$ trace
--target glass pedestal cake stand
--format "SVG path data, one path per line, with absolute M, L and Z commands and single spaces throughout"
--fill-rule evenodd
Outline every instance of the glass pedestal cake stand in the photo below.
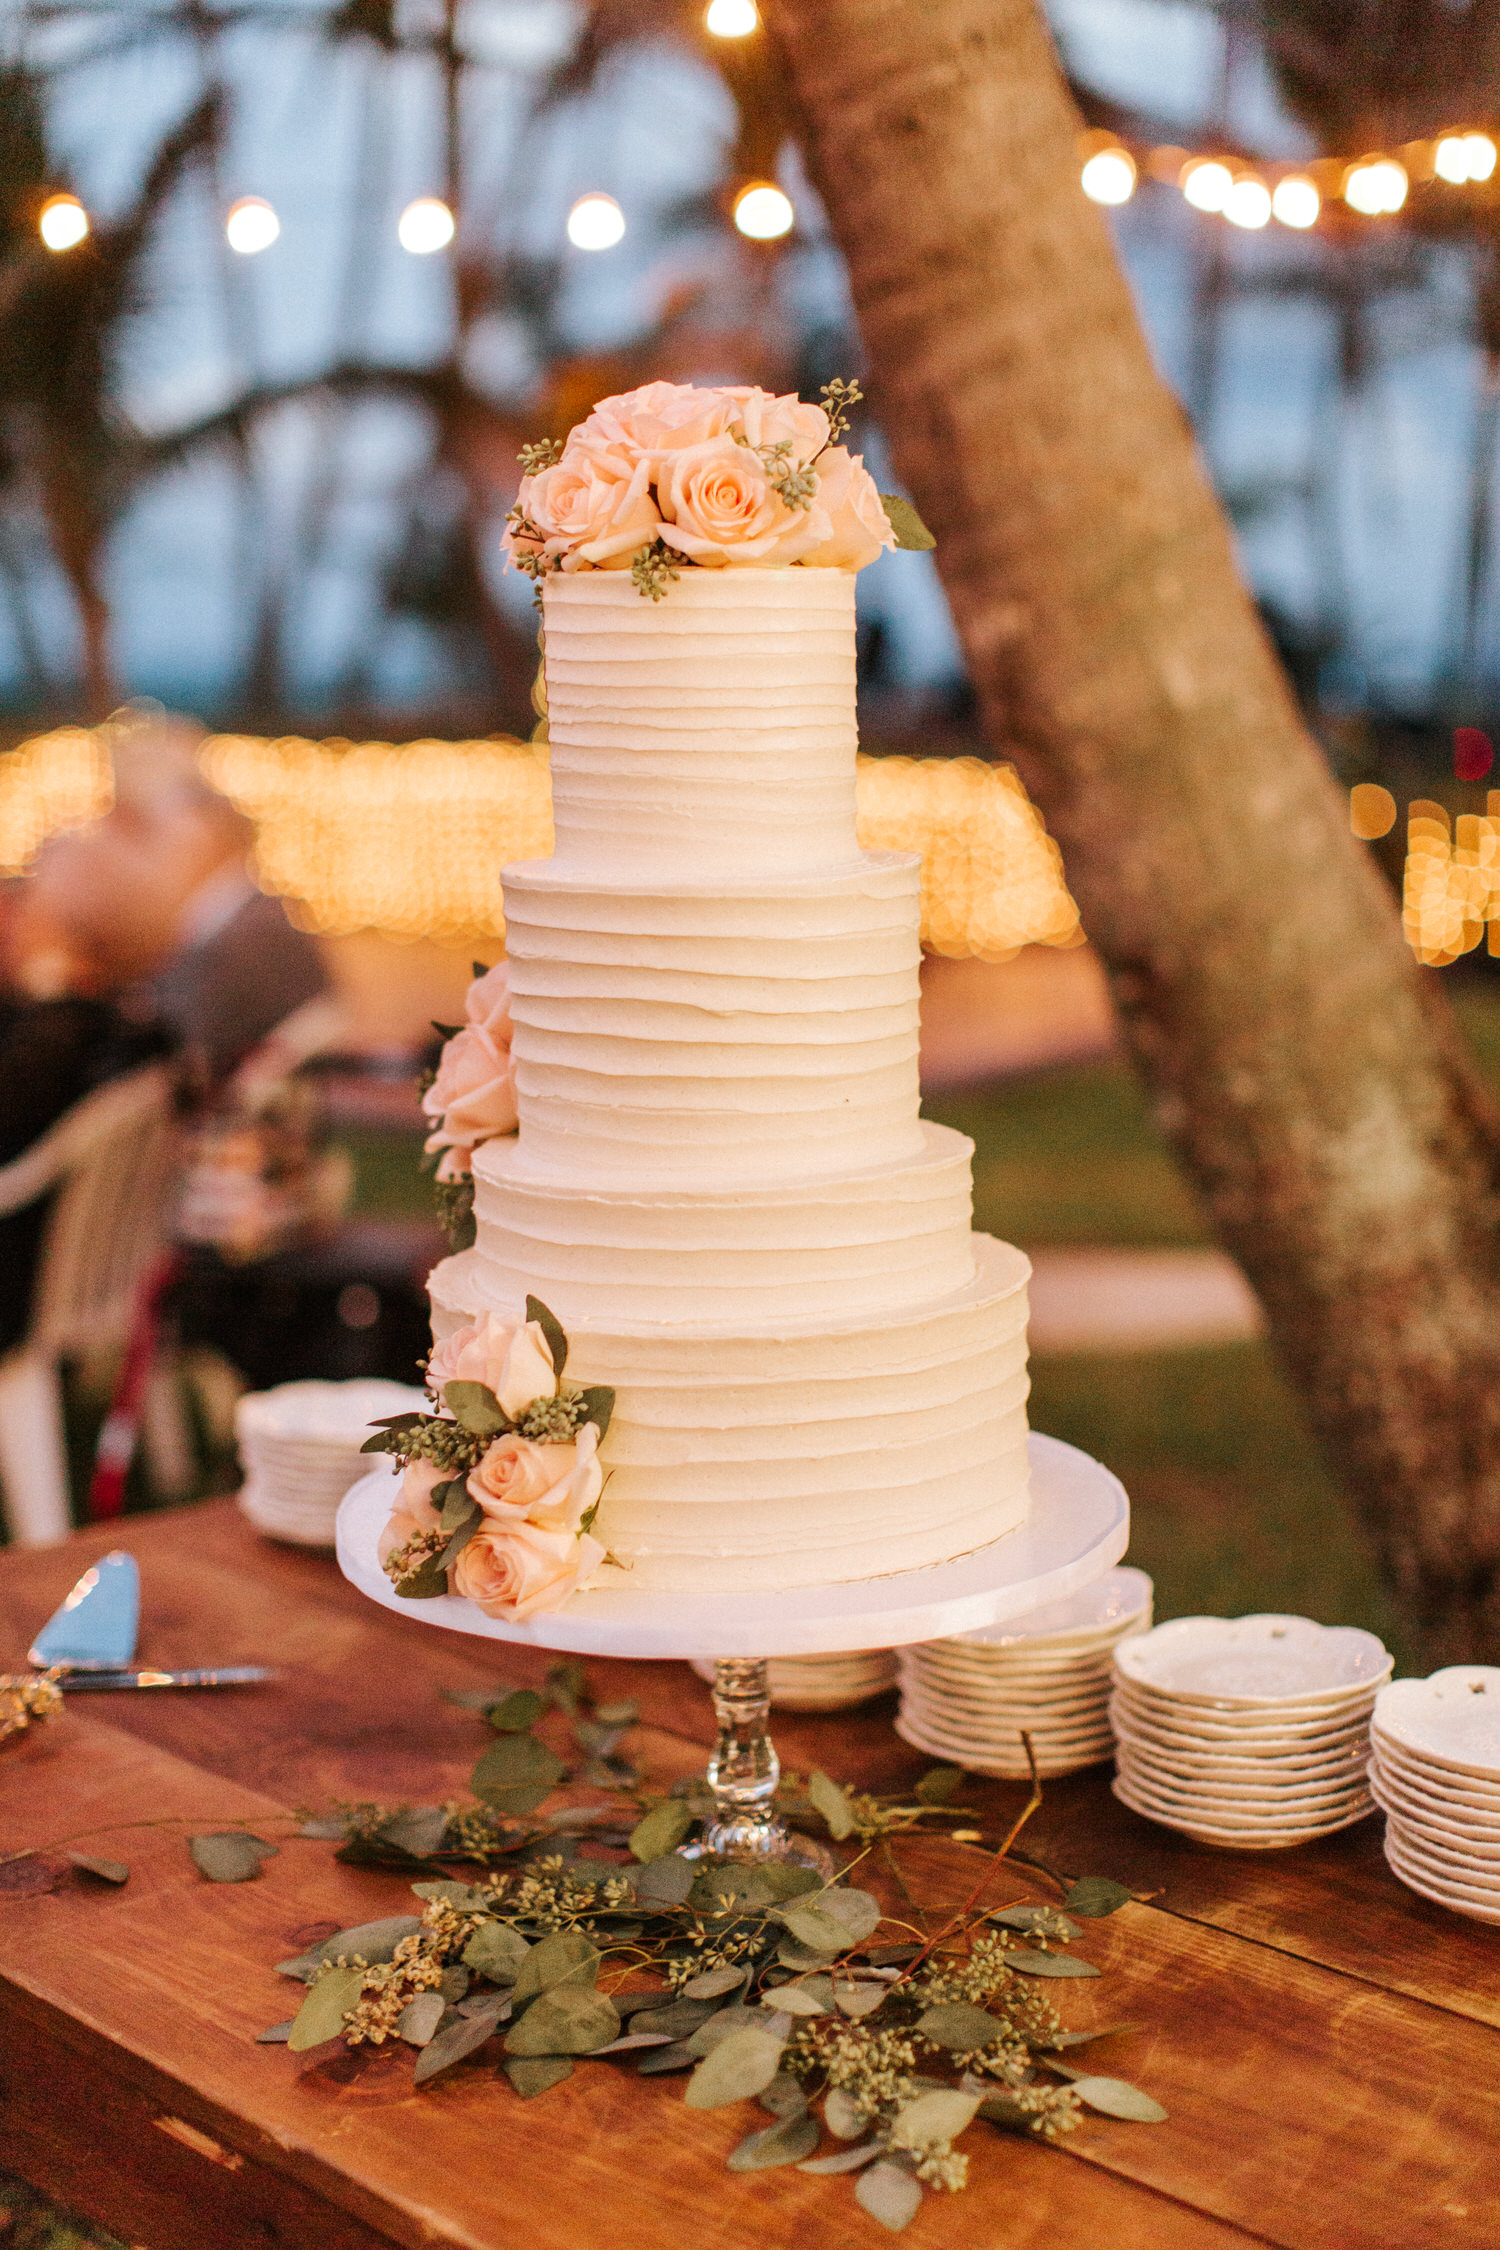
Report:
M 521 1623 L 494 1620 L 452 1595 L 414 1602 L 399 1596 L 377 1561 L 377 1540 L 395 1498 L 400 1471 L 384 1461 L 350 1490 L 339 1511 L 336 1554 L 345 1577 L 372 1600 L 409 1618 L 458 1633 L 583 1655 L 641 1659 L 714 1659 L 713 1698 L 719 1733 L 706 1773 L 714 1810 L 689 1852 L 739 1861 L 793 1860 L 831 1878 L 834 1863 L 819 1845 L 787 1829 L 774 1811 L 779 1767 L 769 1728 L 767 1658 L 888 1647 L 947 1637 L 995 1624 L 1076 1593 L 1113 1566 L 1128 1546 L 1129 1508 L 1125 1492 L 1111 1472 L 1074 1447 L 1033 1432 L 1030 1438 L 1032 1508 L 1026 1524 L 986 1548 L 930 1568 L 820 1587 L 719 1594 L 637 1592 L 613 1588 L 574 1595 L 562 1610 Z

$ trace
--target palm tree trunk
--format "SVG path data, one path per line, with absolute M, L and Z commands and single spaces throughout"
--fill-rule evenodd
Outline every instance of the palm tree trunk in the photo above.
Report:
M 1500 1655 L 1500 1128 L 1434 985 L 1405 948 L 1395 910 L 1295 705 L 1237 572 L 1229 535 L 1177 404 L 1155 373 L 1101 216 L 1080 194 L 1073 113 L 1033 0 L 767 0 L 766 13 L 804 117 L 806 156 L 847 259 L 870 362 L 872 398 L 901 474 L 938 537 L 937 559 L 989 728 L 1013 753 L 1061 846 L 1086 927 L 1100 949 L 1158 1119 L 1197 1183 L 1217 1229 L 1262 1296 L 1280 1353 L 1373 1534 L 1397 1598 L 1434 1659 Z

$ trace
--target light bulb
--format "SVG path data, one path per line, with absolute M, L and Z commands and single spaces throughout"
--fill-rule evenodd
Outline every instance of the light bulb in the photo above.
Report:
M 1233 176 L 1227 166 L 1214 159 L 1189 164 L 1184 170 L 1181 182 L 1182 192 L 1186 200 L 1197 209 L 1207 212 L 1221 212 L 1234 185 Z
M 709 33 L 720 38 L 731 39 L 746 37 L 760 28 L 760 17 L 754 0 L 711 0 L 705 15 L 705 27 Z
M 1082 168 L 1081 183 L 1085 195 L 1097 203 L 1108 206 L 1121 206 L 1133 195 L 1137 174 L 1135 163 L 1127 150 L 1117 146 L 1103 149 L 1088 159 Z
M 281 231 L 278 217 L 271 205 L 260 197 L 239 198 L 230 208 L 225 219 L 226 238 L 231 249 L 242 256 L 261 253 L 275 243 Z
M 733 220 L 738 231 L 749 239 L 767 241 L 779 239 L 790 231 L 795 221 L 795 211 L 789 198 L 775 184 L 760 182 L 748 186 L 739 193 L 733 205 Z
M 1496 146 L 1487 134 L 1472 132 L 1463 136 L 1463 144 L 1466 152 L 1468 179 L 1479 183 L 1488 180 L 1494 172 L 1497 158 Z
M 1439 139 L 1434 154 L 1434 168 L 1437 176 L 1450 184 L 1465 184 L 1469 178 L 1469 155 L 1466 136 L 1446 135 Z
M 1321 197 L 1315 183 L 1305 175 L 1289 175 L 1278 182 L 1271 197 L 1272 215 L 1282 224 L 1298 230 L 1309 228 L 1317 222 L 1321 208 Z
M 1249 230 L 1260 229 L 1267 225 L 1272 213 L 1272 196 L 1258 176 L 1248 175 L 1235 180 L 1224 203 L 1223 216 L 1236 226 Z
M 588 251 L 602 251 L 612 248 L 621 241 L 626 231 L 625 218 L 617 202 L 605 193 L 593 192 L 581 197 L 570 210 L 566 225 L 567 238 L 577 248 Z
M 1355 165 L 1347 175 L 1343 190 L 1344 199 L 1351 207 L 1367 216 L 1390 214 L 1400 210 L 1406 199 L 1408 180 L 1404 168 L 1392 159 L 1378 158 Z
M 53 252 L 62 252 L 78 245 L 89 235 L 90 225 L 87 213 L 80 201 L 69 193 L 51 196 L 44 204 L 38 218 L 38 227 L 41 238 L 46 247 Z
M 435 197 L 421 197 L 411 202 L 402 213 L 397 228 L 398 240 L 402 248 L 414 255 L 431 255 L 447 247 L 453 241 L 456 229 L 453 214 L 445 202 Z

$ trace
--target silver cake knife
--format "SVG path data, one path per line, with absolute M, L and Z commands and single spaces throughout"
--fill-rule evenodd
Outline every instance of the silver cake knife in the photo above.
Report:
M 34 1666 L 58 1675 L 58 1683 L 66 1693 L 172 1687 L 212 1687 L 250 1684 L 274 1676 L 267 1667 L 252 1665 L 171 1670 L 132 1667 L 139 1627 L 139 1572 L 134 1556 L 118 1550 L 105 1555 L 85 1572 L 36 1637 L 27 1657 Z

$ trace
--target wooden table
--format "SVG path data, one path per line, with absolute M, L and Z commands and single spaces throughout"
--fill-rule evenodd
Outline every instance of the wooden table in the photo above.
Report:
M 337 1800 L 428 1800 L 461 1792 L 485 1730 L 437 1690 L 538 1675 L 546 1660 L 423 1628 L 364 1603 L 324 1560 L 268 1546 L 224 1503 L 80 1535 L 64 1547 L 0 1556 L 0 1654 L 12 1665 L 89 1558 L 117 1543 L 133 1548 L 143 1568 L 143 1661 L 275 1660 L 286 1668 L 277 1685 L 237 1693 L 86 1698 L 0 1757 L 0 1851 L 47 1847 L 0 1872 L 0 2163 L 149 2250 L 372 2250 L 389 2242 L 486 2250 L 745 2250 L 748 2244 L 867 2250 L 884 2237 L 840 2181 L 722 2169 L 751 2111 L 688 2112 L 677 2080 L 638 2081 L 620 2064 L 582 2064 L 570 2081 L 524 2106 L 485 2060 L 413 2093 L 410 2054 L 298 2058 L 254 2035 L 289 2012 L 297 1991 L 272 1970 L 311 1930 L 405 1909 L 401 1877 L 338 1866 L 327 1844 L 290 1840 L 256 1882 L 210 1886 L 190 1864 L 185 1833 L 275 1814 Z M 1299 2250 L 1490 2250 L 1500 2239 L 1500 1933 L 1428 1906 L 1394 1882 L 1380 1857 L 1378 1820 L 1298 1852 L 1236 1856 L 1199 1849 L 1126 1813 L 1097 1774 L 1050 1785 L 1026 1847 L 1057 1871 L 1115 1875 L 1154 1897 L 1090 1927 L 1081 1949 L 1105 1976 L 1063 1988 L 1066 2019 L 1139 2022 L 1103 2065 L 1151 2090 L 1171 2114 L 1156 2128 L 1092 2118 L 1057 2149 L 974 2127 L 970 2189 L 927 2199 L 907 2241 L 992 2250 L 1227 2250 L 1253 2241 Z M 706 1690 L 683 1665 L 592 1665 L 600 1692 L 640 1698 L 638 1755 L 655 1777 L 700 1770 L 712 1729 Z M 907 1785 L 923 1762 L 898 1742 L 887 1700 L 851 1716 L 780 1720 L 783 1760 L 881 1789 Z M 130 1882 L 115 1892 L 69 1870 L 58 1845 L 77 1831 L 171 1816 L 186 1820 L 96 1834 L 89 1848 L 130 1862 Z M 947 1841 L 906 1849 L 927 1894 L 956 1900 L 980 1865 L 971 1848 Z M 1020 1803 L 1015 1787 L 984 1784 L 991 1820 Z

